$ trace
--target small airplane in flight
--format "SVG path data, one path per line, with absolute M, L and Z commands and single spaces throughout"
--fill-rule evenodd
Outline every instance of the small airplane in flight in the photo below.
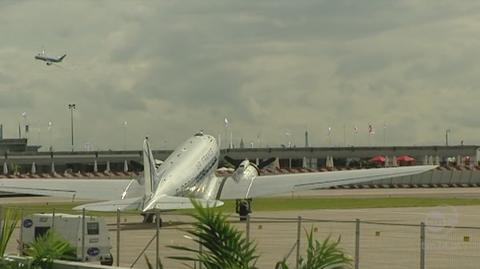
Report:
M 205 206 L 222 206 L 222 199 L 236 199 L 242 203 L 249 202 L 252 198 L 284 193 L 330 187 L 338 185 L 353 184 L 388 178 L 418 174 L 435 168 L 437 166 L 410 166 L 391 168 L 365 169 L 340 171 L 274 175 L 260 175 L 259 166 L 247 160 L 242 160 L 230 176 L 216 176 L 220 153 L 219 147 L 214 137 L 200 132 L 191 137 L 182 144 L 161 164 L 157 163 L 153 157 L 148 138 L 143 141 L 143 159 L 144 171 L 143 176 L 136 179 L 124 179 L 120 180 L 106 179 L 93 180 L 85 179 L 0 179 L 0 191 L 17 193 L 100 200 L 105 201 L 86 204 L 76 207 L 77 211 L 82 209 L 99 211 L 135 210 L 144 215 L 145 221 L 162 211 L 178 209 L 193 208 L 190 198 Z M 268 159 L 262 163 L 269 163 Z
M 54 57 L 46 55 L 44 50 L 42 50 L 42 52 L 37 54 L 34 58 L 37 60 L 45 61 L 46 65 L 51 65 L 54 63 L 59 63 L 63 61 L 63 60 L 66 56 L 66 54 L 62 55 L 64 56 Z

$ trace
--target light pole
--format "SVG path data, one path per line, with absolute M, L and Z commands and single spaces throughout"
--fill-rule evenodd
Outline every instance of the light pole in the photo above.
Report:
M 123 122 L 124 129 L 123 146 L 124 150 L 126 150 L 126 144 L 127 128 L 128 122 L 126 121 Z
M 27 113 L 25 112 L 23 112 L 22 115 L 24 122 L 24 129 L 25 133 L 24 138 L 27 138 L 28 140 L 28 134 L 29 130 L 27 120 Z
M 290 136 L 291 138 L 291 134 L 288 129 L 285 133 L 285 134 L 287 141 L 286 140 L 287 144 L 287 147 L 290 148 L 291 148 L 292 144 L 291 140 Z
M 386 136 L 387 126 L 385 122 L 383 125 L 383 145 L 385 148 L 386 144 Z
M 227 144 L 227 140 L 228 132 L 229 123 L 228 118 L 225 117 L 224 119 L 225 135 L 224 134 L 225 145 Z M 225 148 L 231 148 L 231 141 L 228 146 L 229 147 L 225 146 Z
M 331 146 L 331 139 L 332 131 L 332 127 L 328 127 L 328 144 L 330 148 Z
M 76 108 L 76 105 L 74 104 L 68 104 L 68 109 L 70 110 L 71 118 L 71 139 L 72 153 L 74 150 L 74 133 L 73 116 L 73 112 Z
M 53 126 L 51 125 L 53 125 L 52 121 L 49 121 L 48 123 L 49 139 L 50 145 L 49 150 L 52 151 L 53 151 L 53 129 L 52 131 Z
M 448 146 L 448 134 L 452 131 L 449 129 L 447 129 L 445 133 L 445 138 L 446 146 Z

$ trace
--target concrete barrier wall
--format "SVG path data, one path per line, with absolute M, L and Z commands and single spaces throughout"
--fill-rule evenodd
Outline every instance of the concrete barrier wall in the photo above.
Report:
M 437 179 L 433 179 L 433 183 L 436 184 L 448 184 L 452 175 L 452 171 L 450 170 L 446 170 L 448 171 L 442 171 L 444 172 L 440 173 L 440 177 Z
M 470 184 L 470 182 L 473 172 L 472 170 L 467 170 L 463 171 L 463 172 L 461 176 L 461 180 L 462 184 Z
M 455 184 L 460 185 L 461 183 L 461 176 L 463 172 L 464 171 L 458 170 L 452 170 L 451 176 L 449 184 Z
M 428 184 L 430 184 L 430 185 L 434 183 L 437 178 L 441 177 L 441 175 L 439 175 L 443 172 L 436 170 L 431 171 L 432 174 L 430 176 L 429 181 L 428 179 Z
M 425 175 L 416 175 L 416 182 L 418 186 L 429 185 L 431 184 L 431 181 L 435 172 L 437 172 L 434 170 L 432 171 L 426 172 Z
M 76 262 L 67 261 L 55 260 L 52 269 L 127 269 L 126 267 L 106 266 L 101 265 L 97 264 L 88 263 Z M 27 257 L 11 256 L 7 256 L 10 258 L 17 261 L 26 261 Z
M 438 169 L 430 171 L 417 175 L 383 179 L 364 184 L 367 185 L 381 187 L 394 187 L 392 186 L 401 187 L 412 187 L 457 186 L 472 186 L 476 185 L 480 186 L 480 170 L 458 170 L 454 169 L 448 170 L 436 170 Z
M 474 184 L 480 184 L 480 171 L 476 170 L 434 170 L 422 174 L 416 175 L 409 177 L 400 177 L 393 180 L 394 184 L 402 184 L 423 186 L 426 185 L 430 186 L 437 185 L 456 185 L 460 186 Z
M 128 269 L 124 267 L 106 266 L 95 264 L 77 262 L 59 261 L 55 261 L 52 269 Z
M 384 179 L 380 180 L 376 182 L 374 183 L 379 186 L 386 185 L 390 185 L 391 183 L 391 179 Z
M 405 177 L 401 177 L 398 181 L 397 179 L 396 184 L 401 186 L 406 185 L 407 185 L 411 184 L 412 180 L 411 182 L 411 176 L 403 176 Z
M 468 184 L 469 177 L 471 173 L 470 174 L 470 170 L 464 170 L 460 171 L 462 173 L 459 173 L 458 178 L 459 183 L 457 183 L 461 185 Z
M 480 171 L 476 170 L 474 170 L 473 172 L 472 170 L 471 184 L 480 184 Z
M 431 172 L 428 172 L 424 174 L 426 175 L 415 175 L 411 176 L 411 183 L 409 184 L 416 185 L 420 185 L 425 184 L 424 182 L 428 181 L 431 177 Z

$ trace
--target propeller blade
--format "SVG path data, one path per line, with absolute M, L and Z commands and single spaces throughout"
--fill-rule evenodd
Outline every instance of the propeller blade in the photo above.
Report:
M 258 166 L 260 170 L 261 169 L 262 169 L 268 166 L 273 163 L 276 159 L 277 158 L 272 157 L 265 160 L 262 160 L 259 164 Z
M 242 163 L 242 160 L 236 160 L 228 156 L 224 156 L 224 158 L 228 163 L 232 165 L 236 168 Z

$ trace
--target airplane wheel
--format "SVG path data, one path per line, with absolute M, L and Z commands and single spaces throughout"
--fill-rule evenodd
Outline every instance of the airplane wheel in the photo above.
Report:
M 159 217 L 159 227 L 162 227 L 163 225 L 163 221 L 161 217 Z M 156 222 L 155 221 L 155 223 L 156 223 Z
M 238 209 L 239 217 L 240 221 L 246 221 L 248 216 L 251 212 L 250 200 L 241 200 L 238 204 Z
M 153 223 L 154 218 L 154 214 L 148 213 L 142 213 L 143 217 L 143 223 L 147 224 L 148 223 Z

